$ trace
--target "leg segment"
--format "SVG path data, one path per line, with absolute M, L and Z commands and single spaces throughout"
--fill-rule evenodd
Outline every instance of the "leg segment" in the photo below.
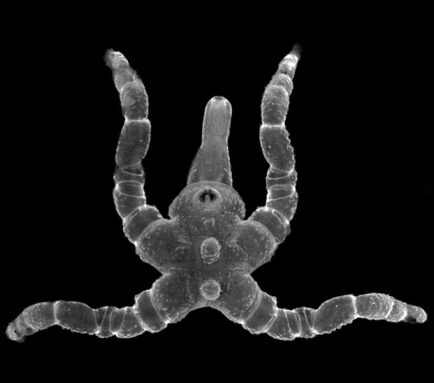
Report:
M 322 334 L 328 334 L 346 324 L 351 323 L 354 319 L 361 318 L 376 320 L 384 320 L 392 322 L 424 323 L 428 316 L 422 308 L 404 303 L 386 294 L 372 293 L 357 296 L 351 295 L 339 296 L 326 301 L 316 310 L 304 307 L 289 310 L 277 308 L 276 299 L 261 291 L 262 296 L 260 303 L 256 306 L 256 310 L 243 325 L 246 329 L 255 334 L 265 333 L 279 340 L 292 340 L 297 337 L 310 338 Z
M 217 300 L 208 302 L 208 305 L 220 311 L 229 319 L 240 324 L 251 333 L 256 334 L 266 333 L 274 338 L 282 340 L 292 340 L 297 337 L 309 338 L 316 335 L 329 333 L 358 318 L 362 318 L 395 322 L 423 323 L 427 318 L 425 311 L 420 307 L 409 305 L 385 294 L 373 293 L 356 296 L 352 295 L 346 295 L 333 298 L 325 302 L 316 310 L 304 307 L 291 310 L 278 308 L 276 299 L 262 291 L 251 276 L 241 271 L 233 271 L 220 280 L 221 288 L 221 294 Z
M 129 338 L 137 336 L 146 331 L 156 332 L 166 328 L 168 321 L 157 310 L 153 302 L 153 290 L 149 289 L 136 296 L 136 304 L 132 307 L 117 308 L 112 306 L 106 306 L 94 310 L 82 302 L 68 301 L 45 302 L 35 304 L 26 308 L 8 327 L 6 333 L 11 340 L 21 341 L 27 336 L 55 325 L 57 325 L 75 332 L 90 334 L 94 334 L 102 338 L 109 337 L 114 335 L 120 338 Z
M 294 166 L 295 161 L 293 149 L 290 143 L 288 132 L 285 127 L 285 120 L 289 105 L 289 98 L 293 88 L 293 80 L 296 67 L 300 56 L 298 46 L 294 48 L 282 61 L 276 73 L 266 88 L 263 96 L 261 108 L 262 112 L 262 124 L 260 130 L 260 141 L 264 156 L 270 166 L 266 178 L 267 193 L 266 206 L 257 209 L 250 218 L 263 223 L 271 232 L 279 243 L 289 234 L 289 223 L 295 213 L 298 197 L 295 187 L 297 176 Z
M 119 140 L 116 156 L 116 169 L 114 177 L 115 182 L 114 195 L 116 210 L 123 220 L 125 233 L 130 241 L 134 243 L 142 231 L 152 222 L 162 217 L 154 206 L 147 205 L 144 190 L 144 172 L 141 163 L 147 153 L 150 141 L 151 127 L 148 117 L 148 97 L 143 84 L 129 64 L 125 57 L 119 52 L 109 51 L 106 56 L 106 61 L 112 70 L 115 85 L 120 94 L 121 104 L 125 120 Z

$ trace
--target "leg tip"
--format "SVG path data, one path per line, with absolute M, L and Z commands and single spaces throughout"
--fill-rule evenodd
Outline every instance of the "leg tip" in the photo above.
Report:
M 427 316 L 426 312 L 422 309 L 420 309 L 419 314 L 416 319 L 417 323 L 423 323 L 427 320 Z
M 424 323 L 427 319 L 427 313 L 421 308 L 416 306 L 408 305 L 407 306 L 407 315 L 404 321 L 412 323 Z
M 291 54 L 298 57 L 299 58 L 300 58 L 302 50 L 301 45 L 298 43 L 296 43 L 293 47 L 290 53 Z
M 288 55 L 286 55 L 279 65 L 278 72 L 278 73 L 282 73 L 288 75 L 292 80 L 294 77 L 295 71 L 299 60 L 301 51 L 300 47 L 296 44 Z
M 22 342 L 23 340 L 23 336 L 19 334 L 14 324 L 15 323 L 10 323 L 7 328 L 6 333 L 7 336 L 10 340 L 18 342 Z
M 114 70 L 123 65 L 124 65 L 128 66 L 129 64 L 127 60 L 124 55 L 120 52 L 110 49 L 106 52 L 105 57 L 105 61 L 107 66 Z

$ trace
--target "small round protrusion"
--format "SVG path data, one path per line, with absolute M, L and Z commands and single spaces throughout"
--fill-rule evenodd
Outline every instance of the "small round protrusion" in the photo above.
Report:
M 212 237 L 210 237 L 205 239 L 202 243 L 200 249 L 202 261 L 207 264 L 211 264 L 217 261 L 220 256 L 220 250 L 221 246 L 216 238 Z
M 206 281 L 200 286 L 200 291 L 202 295 L 206 300 L 213 301 L 217 299 L 220 296 L 221 290 L 220 284 L 215 280 L 214 279 L 210 279 Z

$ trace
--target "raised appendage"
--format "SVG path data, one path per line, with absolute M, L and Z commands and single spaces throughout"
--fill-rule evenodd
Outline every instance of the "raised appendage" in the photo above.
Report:
M 294 167 L 295 163 L 294 154 L 285 125 L 285 120 L 289 105 L 289 98 L 293 89 L 293 79 L 300 56 L 300 49 L 296 46 L 280 63 L 277 72 L 267 86 L 264 93 L 261 106 L 262 124 L 260 128 L 260 141 L 264 156 L 270 166 L 267 173 L 266 182 L 267 194 L 265 207 L 257 208 L 250 218 L 262 223 L 270 230 L 278 243 L 283 241 L 290 231 L 289 224 L 296 210 L 298 198 L 295 188 L 297 177 Z
M 156 207 L 147 205 L 144 190 L 144 172 L 141 162 L 148 152 L 151 134 L 151 126 L 148 117 L 148 97 L 144 85 L 136 73 L 130 66 L 127 60 L 120 52 L 108 51 L 106 55 L 106 63 L 112 69 L 114 82 L 119 93 L 125 121 L 119 140 L 116 156 L 115 187 L 113 192 L 116 209 L 123 220 L 125 234 L 130 241 L 134 243 L 138 237 L 148 225 L 162 217 Z

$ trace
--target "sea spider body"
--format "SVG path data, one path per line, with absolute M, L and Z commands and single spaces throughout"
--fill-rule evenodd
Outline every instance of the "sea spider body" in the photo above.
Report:
M 294 75 L 301 54 L 296 46 L 280 63 L 278 70 L 264 91 L 261 108 L 260 144 L 269 168 L 266 179 L 267 195 L 265 206 L 257 208 L 249 218 L 245 220 L 245 206 L 240 196 L 232 187 L 232 176 L 227 143 L 230 129 L 231 105 L 224 97 L 213 97 L 206 106 L 202 131 L 202 143 L 191 166 L 186 186 L 171 204 L 169 210 L 169 219 L 162 217 L 156 207 L 147 204 L 144 189 L 145 178 L 141 162 L 146 156 L 150 141 L 151 127 L 148 117 L 148 98 L 144 85 L 121 53 L 112 51 L 107 52 L 107 63 L 113 71 L 113 79 L 119 93 L 125 121 L 120 137 L 116 156 L 115 187 L 113 193 L 116 209 L 122 219 L 125 235 L 133 243 L 140 258 L 160 271 L 162 275 L 151 288 L 137 295 L 133 306 L 119 309 L 111 306 L 93 309 L 81 302 L 62 301 L 37 303 L 25 309 L 7 328 L 8 338 L 21 341 L 26 336 L 57 324 L 73 331 L 97 335 L 102 338 L 114 335 L 123 338 L 136 336 L 146 331 L 157 332 L 185 317 L 191 311 L 207 306 L 216 309 L 254 334 L 265 333 L 277 339 L 291 340 L 297 337 L 308 338 L 335 330 L 357 318 L 382 319 L 393 322 L 405 321 L 422 323 L 428 318 L 423 309 L 405 303 L 385 294 L 375 293 L 339 296 L 326 301 L 316 310 L 304 307 L 289 310 L 278 308 L 276 299 L 261 290 L 250 274 L 259 267 L 270 260 L 277 247 L 290 232 L 290 222 L 296 209 L 298 197 L 295 187 L 297 176 L 293 151 L 285 125 Z

